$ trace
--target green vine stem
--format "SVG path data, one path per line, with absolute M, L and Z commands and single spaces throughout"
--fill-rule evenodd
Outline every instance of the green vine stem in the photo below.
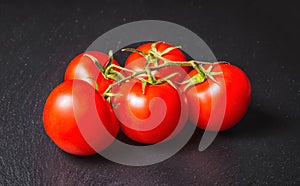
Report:
M 210 72 L 204 69 L 205 68 L 201 65 L 204 64 L 208 64 L 205 62 L 200 62 L 192 60 L 188 61 L 177 62 L 168 60 L 168 62 L 161 65 L 156 66 L 152 67 L 148 67 L 141 71 L 134 71 L 112 64 L 111 66 L 113 67 L 107 67 L 110 68 L 117 68 L 121 70 L 124 70 L 128 72 L 131 72 L 131 75 L 128 76 L 120 79 L 109 86 L 103 94 L 104 97 L 107 97 L 107 95 L 114 86 L 119 85 L 142 74 L 147 74 L 149 79 L 150 77 L 155 78 L 153 77 L 155 76 L 151 75 L 151 71 L 154 71 L 159 69 L 168 67 L 173 66 L 189 66 L 194 67 L 199 65 L 196 64 L 200 64 L 200 73 L 205 77 L 203 78 L 209 77 L 213 79 L 214 79 L 212 75 L 209 75 L 209 73 L 213 73 L 213 75 L 217 75 L 218 72 Z M 151 84 L 153 84 L 157 81 L 154 79 L 152 79 L 150 80 Z M 216 62 L 214 63 L 207 63 L 211 65 L 221 62 Z
M 121 84 L 142 74 L 147 74 L 148 78 L 146 81 L 151 84 L 161 83 L 167 81 L 173 86 L 173 83 L 168 79 L 178 74 L 176 72 L 169 77 L 162 78 L 158 80 L 150 73 L 153 71 L 168 67 L 175 66 L 189 66 L 193 68 L 198 71 L 197 77 L 191 77 L 190 81 L 185 81 L 180 84 L 186 83 L 188 87 L 192 85 L 192 84 L 196 84 L 194 80 L 198 80 L 202 82 L 209 78 L 213 81 L 218 84 L 214 77 L 214 76 L 223 73 L 221 72 L 211 72 L 213 65 L 218 64 L 229 63 L 224 61 L 211 62 L 199 61 L 195 60 L 183 61 L 173 61 L 167 59 L 161 56 L 175 49 L 180 48 L 180 46 L 170 47 L 161 52 L 156 51 L 156 46 L 157 42 L 152 44 L 151 49 L 148 54 L 133 48 L 125 48 L 121 51 L 136 52 L 142 55 L 146 59 L 147 63 L 144 70 L 138 71 L 131 70 L 111 63 L 111 64 L 106 67 L 103 73 L 105 77 L 115 80 L 115 82 L 108 87 L 102 95 L 106 98 L 112 96 L 110 92 L 113 87 Z M 125 77 L 118 70 L 130 73 L 130 75 Z M 160 65 L 157 62 L 157 60 L 162 60 L 164 63 Z M 204 67 L 205 65 L 210 65 L 206 70 Z M 149 66 L 149 63 L 154 63 L 154 66 Z M 112 55 L 110 52 L 110 60 L 112 60 Z M 156 63 L 153 62 L 156 61 Z

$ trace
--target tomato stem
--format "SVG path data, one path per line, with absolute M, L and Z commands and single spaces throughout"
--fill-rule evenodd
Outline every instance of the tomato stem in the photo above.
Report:
M 151 84 L 155 84 L 156 83 L 156 79 L 155 78 L 151 73 L 150 69 L 148 68 L 145 69 L 145 70 L 147 74 L 148 78 L 148 82 Z
M 135 71 L 122 67 L 114 64 L 110 64 L 112 65 L 108 66 L 105 72 L 105 75 L 109 74 L 110 70 L 113 68 L 114 68 L 124 71 L 131 73 L 134 73 Z
M 148 54 L 144 52 L 137 49 L 131 48 L 125 48 L 121 50 L 123 51 L 132 52 L 136 52 L 143 56 L 146 60 L 145 69 L 140 71 L 136 71 L 125 68 L 111 63 L 107 66 L 105 68 L 104 72 L 104 76 L 116 81 L 108 87 L 102 95 L 107 98 L 107 97 L 111 96 L 110 92 L 113 87 L 121 84 L 142 74 L 147 74 L 148 78 L 146 83 L 154 84 L 158 83 L 167 82 L 171 83 L 169 78 L 177 75 L 177 72 L 164 78 L 158 80 L 153 76 L 151 72 L 157 70 L 173 66 L 188 66 L 194 68 L 198 72 L 197 76 L 193 77 L 181 83 L 182 84 L 187 84 L 185 89 L 192 85 L 197 83 L 201 83 L 209 78 L 215 82 L 218 83 L 213 76 L 223 73 L 221 72 L 211 72 L 213 65 L 218 64 L 225 63 L 229 63 L 224 61 L 210 62 L 193 60 L 185 61 L 176 61 L 168 60 L 162 56 L 175 49 L 181 48 L 180 46 L 170 47 L 161 52 L 156 49 L 156 45 L 160 42 L 156 42 L 152 44 Z M 121 73 L 113 69 L 117 69 L 126 72 L 131 74 L 126 77 Z M 158 64 L 158 60 L 162 60 L 164 63 L 160 65 Z M 210 65 L 206 70 L 203 65 Z M 112 60 L 112 54 L 110 50 L 110 60 Z M 154 66 L 148 66 L 151 62 Z

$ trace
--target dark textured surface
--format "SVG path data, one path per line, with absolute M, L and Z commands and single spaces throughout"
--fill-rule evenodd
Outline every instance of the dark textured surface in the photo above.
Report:
M 283 185 L 300 184 L 300 143 L 299 139 L 300 125 L 299 111 L 300 96 L 299 53 L 299 24 L 300 18 L 297 4 L 289 2 L 284 3 L 280 2 L 242 1 L 217 3 L 213 1 L 185 1 L 169 3 L 145 1 L 138 1 L 132 4 L 125 1 L 105 1 L 81 4 L 71 1 L 67 3 L 0 3 L 0 106 L 0 185 L 81 185 L 85 184 L 120 185 L 189 185 L 210 184 L 225 185 L 229 184 L 240 185 L 258 184 Z M 70 59 L 87 48 L 91 42 L 106 31 L 127 22 L 144 19 L 157 19 L 169 21 L 182 25 L 196 33 L 209 45 L 218 59 L 228 60 L 245 70 L 251 79 L 253 88 L 253 100 L 248 113 L 240 123 L 229 131 L 220 133 L 208 149 L 200 153 L 197 148 L 202 132 L 198 130 L 187 145 L 176 155 L 161 163 L 144 167 L 128 167 L 111 162 L 99 156 L 79 157 L 66 154 L 57 148 L 45 134 L 41 117 L 44 103 L 51 90 L 62 81 L 64 71 Z

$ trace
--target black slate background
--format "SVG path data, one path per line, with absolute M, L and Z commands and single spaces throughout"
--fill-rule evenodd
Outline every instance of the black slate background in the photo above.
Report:
M 195 1 L 102 1 L 86 2 L 80 1 L 50 2 L 22 2 L 0 1 L 0 122 L 0 185 L 163 185 L 287 185 L 300 184 L 300 146 L 299 135 L 300 129 L 299 106 L 300 101 L 299 48 L 300 18 L 298 3 L 290 1 Z M 209 45 L 218 59 L 229 61 L 245 70 L 251 79 L 253 90 L 253 99 L 248 113 L 239 124 L 227 132 L 219 133 L 212 145 L 203 152 L 198 152 L 197 147 L 203 131 L 197 130 L 188 144 L 177 154 L 164 162 L 144 167 L 132 167 L 120 165 L 109 161 L 97 155 L 88 157 L 77 157 L 64 153 L 53 144 L 44 132 L 42 120 L 43 105 L 50 91 L 62 81 L 65 68 L 72 57 L 85 50 L 89 44 L 106 31 L 125 23 L 145 19 L 155 19 L 169 21 L 182 25 L 196 33 Z

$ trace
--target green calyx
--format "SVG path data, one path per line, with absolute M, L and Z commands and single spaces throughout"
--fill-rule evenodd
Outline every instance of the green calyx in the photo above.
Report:
M 185 91 L 190 87 L 197 84 L 204 82 L 206 79 L 205 75 L 202 73 L 198 73 L 193 76 L 189 78 L 183 82 L 182 83 L 182 84 L 186 84 L 184 88 L 184 92 Z
M 219 82 L 213 77 L 216 75 L 222 74 L 222 72 L 212 72 L 213 66 L 216 63 L 211 63 L 207 69 L 204 68 L 202 64 L 194 64 L 192 65 L 193 67 L 198 73 L 193 76 L 189 78 L 180 84 L 186 84 L 184 88 L 184 92 L 185 91 L 190 87 L 197 84 L 204 82 L 207 78 L 211 79 L 212 81 L 219 85 Z
M 172 50 L 181 48 L 181 46 L 175 46 L 169 47 L 164 50 L 160 52 L 158 51 L 156 47 L 158 43 L 165 43 L 163 42 L 160 41 L 152 43 L 151 47 L 151 51 L 150 49 L 149 54 L 158 59 L 164 58 L 163 57 L 163 55 L 167 54 L 172 51 Z
M 152 85 L 162 84 L 162 83 L 166 82 L 170 84 L 174 89 L 178 89 L 177 88 L 175 85 L 170 79 L 171 78 L 177 75 L 179 73 L 173 73 L 163 78 L 157 79 L 152 75 L 149 69 L 147 70 L 146 70 L 148 78 L 147 79 L 140 77 L 136 78 L 139 79 L 142 83 L 142 94 L 145 94 L 145 89 L 147 84 Z
M 101 63 L 99 63 L 98 59 L 95 57 L 89 54 L 85 54 L 82 56 L 85 56 L 91 59 L 93 62 L 101 72 L 104 72 L 105 68 Z
M 122 69 L 124 68 L 118 66 L 114 64 L 113 63 L 113 52 L 111 49 L 108 54 L 109 58 L 105 66 L 102 65 L 98 60 L 98 59 L 93 56 L 89 54 L 84 54 L 84 56 L 86 56 L 90 58 L 94 63 L 102 74 L 104 78 L 109 79 L 118 80 L 124 78 L 124 77 L 121 73 L 116 70 L 113 69 L 116 68 Z
M 151 49 L 146 53 L 137 49 L 131 48 L 125 48 L 121 50 L 123 51 L 132 52 L 136 52 L 143 56 L 146 60 L 145 68 L 149 67 L 150 64 L 153 64 L 154 68 L 155 67 L 159 66 L 158 60 L 162 60 L 165 63 L 167 63 L 168 60 L 164 59 L 163 56 L 163 55 L 167 54 L 172 51 L 172 50 L 181 48 L 181 46 L 177 46 L 169 47 L 164 50 L 160 52 L 157 49 L 157 44 L 160 43 L 165 43 L 161 41 L 159 41 L 151 44 Z

